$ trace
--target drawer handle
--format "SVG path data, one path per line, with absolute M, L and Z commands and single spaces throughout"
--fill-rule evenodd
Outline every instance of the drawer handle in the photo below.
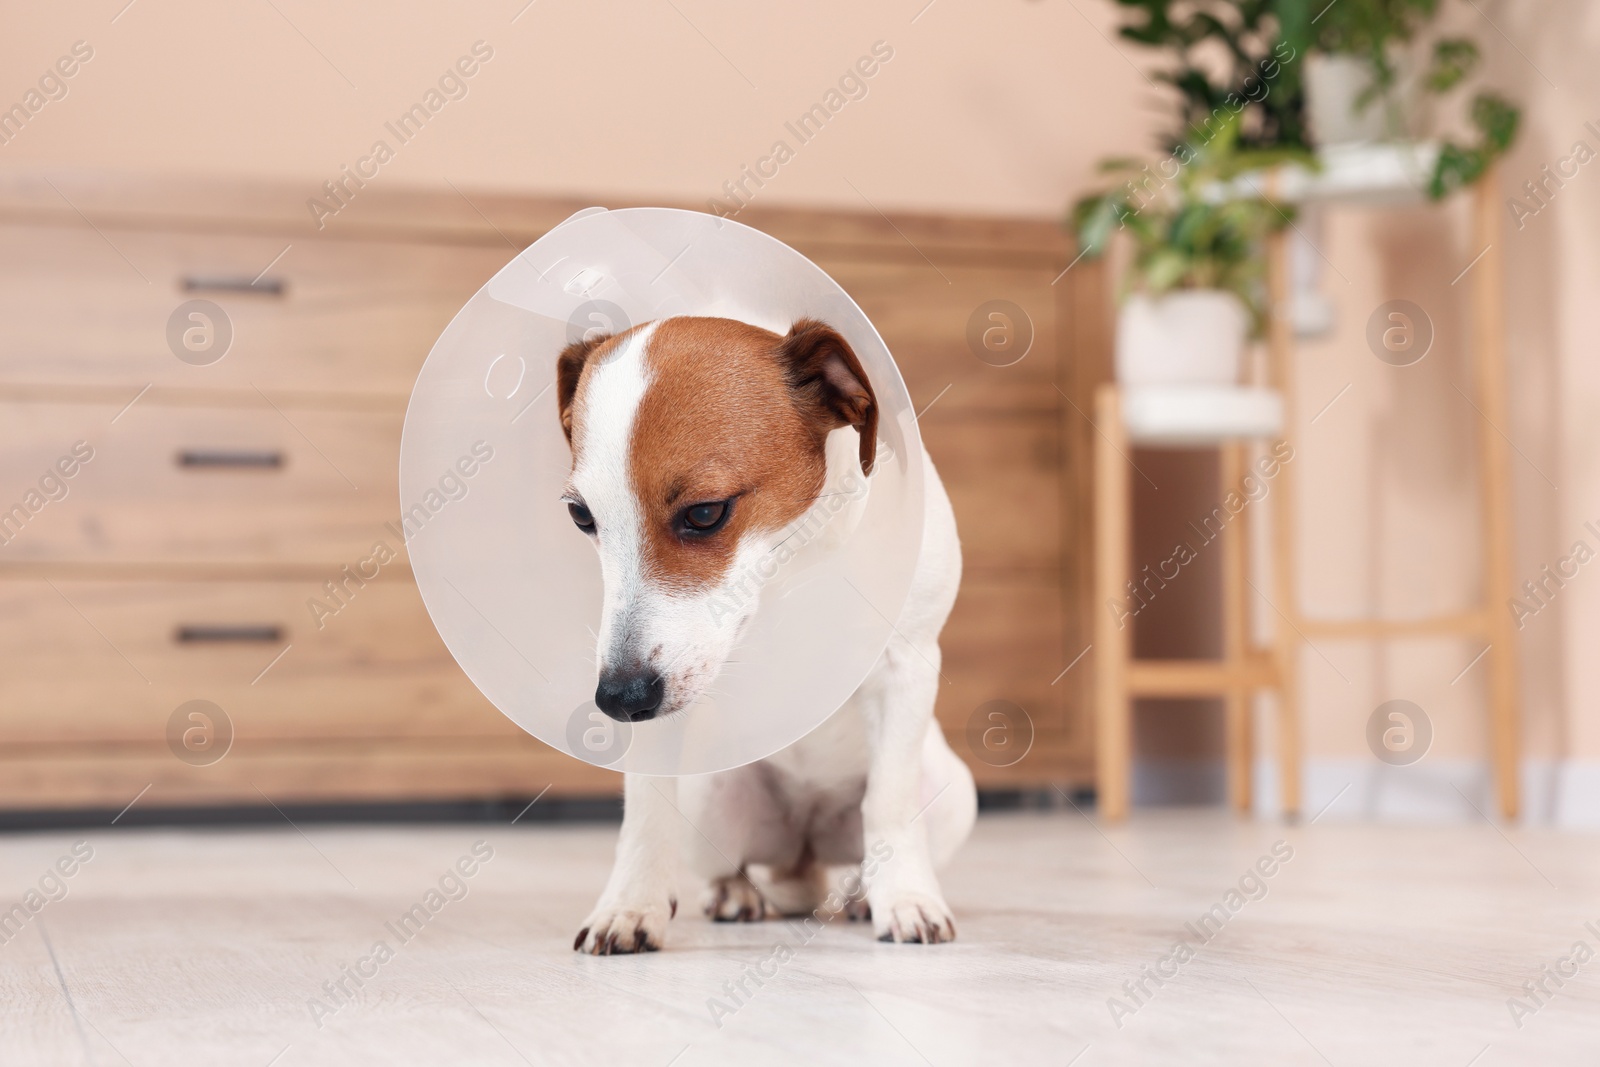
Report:
M 242 275 L 209 275 L 198 274 L 184 276 L 181 280 L 181 287 L 187 293 L 216 293 L 249 294 L 281 298 L 286 294 L 287 284 L 283 278 L 275 277 L 250 278 Z
M 274 624 L 219 624 L 215 625 L 178 625 L 175 636 L 177 642 L 185 644 L 216 643 L 268 643 L 275 644 L 282 640 L 282 628 Z
M 178 453 L 176 459 L 177 465 L 183 468 L 277 469 L 284 466 L 284 454 L 278 451 L 221 450 L 210 449 L 184 449 Z

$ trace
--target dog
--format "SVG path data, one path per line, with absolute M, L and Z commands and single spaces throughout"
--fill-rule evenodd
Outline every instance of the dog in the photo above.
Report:
M 829 434 L 851 428 L 860 440 L 848 457 L 869 477 L 875 463 L 879 412 L 871 382 L 845 338 L 823 322 L 802 318 L 783 335 L 728 318 L 673 317 L 573 342 L 557 356 L 557 405 L 573 460 L 562 498 L 574 522 L 598 550 L 604 586 L 594 703 L 613 720 L 635 723 L 685 712 L 715 680 L 759 602 L 751 597 L 732 619 L 708 610 L 743 565 L 766 555 L 824 488 Z M 976 818 L 976 792 L 970 771 L 949 747 L 933 714 L 940 673 L 939 635 L 957 595 L 962 561 L 953 510 L 931 461 L 924 457 L 924 539 L 908 598 L 890 644 L 844 707 L 802 740 L 766 759 L 731 771 L 673 779 L 625 775 L 623 820 L 613 873 L 574 942 L 575 951 L 604 955 L 659 950 L 678 904 L 673 890 L 680 849 L 708 886 L 704 908 L 713 920 L 738 921 L 814 913 L 870 920 L 878 940 L 929 944 L 953 940 L 956 928 L 935 874 L 965 840 Z

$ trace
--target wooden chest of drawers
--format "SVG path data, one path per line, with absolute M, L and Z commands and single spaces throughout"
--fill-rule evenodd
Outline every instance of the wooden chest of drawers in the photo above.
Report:
M 119 807 L 143 792 L 148 805 L 481 798 L 614 792 L 618 776 L 579 763 L 525 735 L 478 695 L 433 633 L 394 531 L 398 445 L 407 392 L 435 337 L 468 297 L 518 250 L 583 204 L 553 200 L 373 189 L 319 232 L 304 213 L 301 188 L 55 175 L 0 180 L 0 558 L 0 808 Z M 940 719 L 985 786 L 1034 786 L 1088 779 L 1087 665 L 1062 673 L 1087 645 L 1087 399 L 1104 370 L 1098 270 L 1079 263 L 1050 223 L 750 210 L 739 218 L 794 245 L 835 276 L 873 318 L 901 365 L 961 523 L 967 576 L 946 636 Z M 977 309 L 999 299 L 1021 307 L 1032 324 L 1028 356 L 1006 367 L 978 359 L 968 335 Z M 1030 750 L 1015 764 L 970 750 L 973 716 L 994 699 L 1025 707 L 1034 729 Z M 325 593 L 382 542 L 398 550 L 372 578 Z M 182 307 L 198 299 L 222 310 L 193 319 Z M 197 699 L 216 709 L 197 720 L 181 709 Z

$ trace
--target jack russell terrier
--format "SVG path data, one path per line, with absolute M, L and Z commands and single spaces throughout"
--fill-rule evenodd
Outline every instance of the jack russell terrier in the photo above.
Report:
M 824 487 L 828 434 L 847 425 L 857 432 L 862 475 L 873 470 L 879 413 L 871 384 L 844 337 L 820 321 L 801 320 L 784 336 L 726 318 L 674 317 L 570 344 L 558 357 L 558 407 L 574 462 L 562 496 L 576 525 L 595 542 L 605 583 L 595 702 L 612 719 L 635 723 L 680 712 L 695 703 L 721 670 L 757 603 L 746 597 L 736 618 L 718 618 L 710 604 L 732 602 L 724 587 L 745 564 L 769 554 Z M 765 760 L 725 772 L 673 779 L 625 775 L 623 823 L 613 872 L 573 947 L 597 955 L 658 950 L 677 907 L 673 880 L 681 846 L 693 871 L 710 882 L 704 910 L 715 921 L 752 921 L 778 915 L 870 917 L 879 941 L 935 943 L 954 939 L 955 927 L 935 874 L 966 838 L 976 817 L 976 792 L 970 771 L 949 747 L 933 714 L 939 677 L 939 635 L 956 597 L 962 571 L 952 507 L 931 462 L 924 457 L 924 538 L 912 585 L 890 644 L 843 708 L 805 738 Z

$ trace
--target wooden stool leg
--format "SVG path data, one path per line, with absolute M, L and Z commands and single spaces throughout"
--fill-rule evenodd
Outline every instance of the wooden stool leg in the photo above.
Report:
M 1247 529 L 1248 513 L 1242 513 L 1222 529 L 1223 598 L 1222 607 L 1223 652 L 1230 676 L 1238 677 L 1243 672 L 1250 645 L 1246 607 L 1248 552 Z M 1251 810 L 1254 749 L 1252 714 L 1252 691 L 1248 686 L 1236 685 L 1225 696 L 1225 740 L 1229 799 L 1236 812 L 1245 813 Z M 1222 494 L 1238 489 L 1244 472 L 1244 445 L 1228 442 L 1219 449 L 1220 485 Z
M 1281 616 L 1275 620 L 1274 656 L 1277 679 L 1277 718 L 1280 796 L 1280 805 L 1284 817 L 1291 821 L 1299 817 L 1301 806 L 1301 753 L 1298 669 L 1300 638 L 1286 619 Z M 1290 615 L 1294 588 L 1292 578 L 1293 559 L 1290 511 L 1292 507 L 1287 484 L 1280 484 L 1275 491 L 1278 501 L 1274 513 L 1273 555 L 1275 559 L 1277 610 L 1286 615 Z
M 1131 655 L 1131 621 L 1114 616 L 1110 605 L 1124 602 L 1123 587 L 1130 573 L 1131 478 L 1126 457 L 1128 445 L 1123 427 L 1120 400 L 1115 386 L 1105 385 L 1098 389 L 1095 404 L 1097 427 L 1094 468 L 1095 582 L 1094 597 L 1097 791 L 1100 814 L 1110 822 L 1125 819 L 1129 805 L 1131 748 L 1131 711 L 1126 669 Z
M 1478 426 L 1481 451 L 1480 469 L 1484 532 L 1484 596 L 1490 621 L 1489 630 L 1490 652 L 1488 662 L 1491 751 L 1500 809 L 1506 819 L 1518 817 L 1520 804 L 1519 762 L 1520 738 L 1516 634 L 1506 604 L 1514 597 L 1509 460 L 1508 446 L 1501 435 L 1509 426 L 1504 345 L 1503 290 L 1503 258 L 1500 235 L 1500 201 L 1498 169 L 1492 166 L 1476 185 L 1474 209 L 1474 244 L 1488 249 L 1474 270 L 1474 316 L 1478 404 L 1488 424 Z
M 1292 621 L 1299 615 L 1295 563 L 1296 527 L 1294 515 L 1293 468 L 1292 458 L 1280 467 L 1273 490 L 1272 526 L 1273 596 L 1277 617 L 1274 621 L 1274 656 L 1277 678 L 1278 744 L 1281 809 L 1286 820 L 1297 819 L 1301 806 L 1301 754 L 1298 675 L 1300 637 Z M 1293 347 L 1288 249 L 1285 235 L 1281 230 L 1268 239 L 1269 336 L 1268 345 L 1271 375 L 1283 398 L 1286 439 L 1294 417 Z

